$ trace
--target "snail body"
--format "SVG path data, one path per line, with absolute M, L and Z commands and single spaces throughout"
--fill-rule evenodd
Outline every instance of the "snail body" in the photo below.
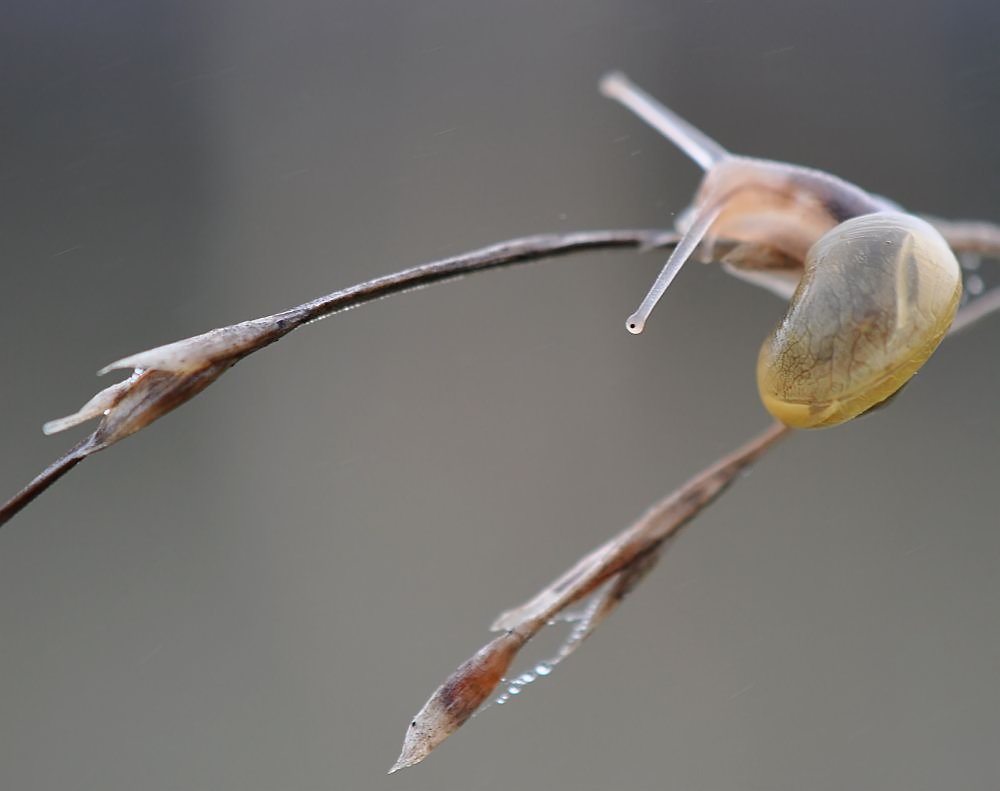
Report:
M 952 325 L 962 293 L 961 271 L 952 249 L 938 230 L 927 221 L 903 212 L 897 205 L 830 174 L 798 166 L 730 155 L 724 148 L 617 74 L 602 80 L 602 91 L 626 105 L 672 140 L 706 171 L 694 203 L 677 224 L 683 235 L 638 310 L 626 322 L 630 332 L 641 333 L 648 316 L 684 263 L 697 251 L 705 261 L 720 260 L 736 273 L 784 294 L 791 278 L 799 278 L 785 315 L 763 343 L 757 361 L 758 390 L 764 407 L 779 421 L 796 429 L 834 426 L 862 414 L 895 394 L 927 360 Z

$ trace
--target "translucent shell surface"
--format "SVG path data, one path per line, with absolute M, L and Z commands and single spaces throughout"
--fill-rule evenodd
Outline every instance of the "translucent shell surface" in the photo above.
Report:
M 777 420 L 796 428 L 830 427 L 855 417 L 890 397 L 923 365 L 945 335 L 954 318 L 961 294 L 961 271 L 953 253 L 939 233 L 925 221 L 911 215 L 883 212 L 849 219 L 832 229 L 817 241 L 808 252 L 803 275 L 786 314 L 761 347 L 757 368 L 758 388 L 765 407 Z

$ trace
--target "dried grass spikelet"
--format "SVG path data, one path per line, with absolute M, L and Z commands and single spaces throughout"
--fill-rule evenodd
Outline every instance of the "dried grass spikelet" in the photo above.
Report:
M 705 469 L 648 510 L 636 522 L 589 553 L 530 600 L 499 615 L 490 629 L 503 632 L 460 665 L 430 697 L 407 728 L 402 750 L 390 773 L 419 763 L 470 718 L 502 680 L 519 650 L 567 608 L 592 596 L 592 601 L 555 657 L 545 662 L 549 670 L 576 650 L 655 566 L 669 540 L 685 525 L 732 484 L 741 473 L 791 430 L 775 422 L 765 431 Z
M 119 359 L 100 370 L 99 376 L 114 370 L 133 369 L 132 376 L 99 392 L 74 414 L 47 422 L 42 429 L 47 434 L 56 433 L 103 415 L 93 437 L 97 449 L 106 447 L 134 433 L 198 394 L 245 355 L 276 339 L 289 330 L 277 316 L 244 322 L 164 345 Z
M 474 714 L 498 685 L 527 638 L 516 632 L 507 632 L 495 638 L 457 668 L 431 696 L 410 723 L 400 755 L 390 770 L 390 774 L 420 762 Z
M 99 392 L 74 414 L 44 424 L 45 434 L 53 434 L 95 418 L 102 418 L 94 432 L 67 451 L 0 506 L 0 526 L 6 523 L 83 459 L 138 431 L 199 393 L 240 359 L 280 338 L 300 326 L 371 301 L 472 273 L 589 250 L 632 248 L 643 250 L 672 246 L 678 237 L 674 232 L 634 229 L 533 235 L 512 240 L 385 275 L 322 296 L 273 315 L 236 324 L 142 352 L 114 362 L 100 371 L 133 368 L 132 376 Z
M 46 423 L 42 429 L 47 435 L 60 432 L 95 418 L 101 418 L 93 432 L 57 459 L 0 507 L 0 525 L 5 523 L 82 460 L 140 430 L 201 392 L 244 356 L 278 339 L 298 325 L 286 312 L 213 330 L 203 334 L 161 346 L 120 359 L 103 368 L 99 374 L 121 369 L 133 369 L 129 377 L 100 391 L 75 413 Z

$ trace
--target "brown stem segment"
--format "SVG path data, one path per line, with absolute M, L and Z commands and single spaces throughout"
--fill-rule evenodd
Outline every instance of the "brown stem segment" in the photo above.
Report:
M 455 670 L 432 695 L 411 722 L 407 730 L 401 753 L 390 773 L 419 763 L 464 723 L 493 692 L 524 644 L 548 624 L 560 611 L 592 594 L 610 580 L 615 582 L 602 597 L 583 629 L 562 654 L 572 651 L 624 597 L 654 564 L 663 544 L 719 496 L 748 467 L 791 430 L 782 424 L 775 423 L 758 436 L 705 469 L 651 508 L 634 524 L 583 558 L 568 571 L 527 603 L 501 615 L 491 628 L 503 632 Z
M 0 526 L 19 512 L 80 462 L 94 451 L 91 446 L 93 437 L 91 435 L 68 451 L 39 474 L 6 502 L 0 509 Z
M 541 234 L 502 242 L 476 251 L 418 266 L 368 281 L 324 296 L 276 315 L 289 320 L 295 327 L 373 300 L 481 271 L 586 251 L 633 248 L 650 249 L 673 246 L 679 238 L 677 233 L 652 230 L 605 230 L 554 234 Z
M 671 246 L 678 240 L 673 232 L 628 229 L 533 235 L 504 242 L 464 254 L 420 265 L 358 284 L 261 319 L 221 329 L 172 345 L 176 348 L 169 360 L 176 367 L 158 372 L 156 364 L 131 363 L 126 367 L 149 368 L 143 375 L 134 375 L 131 382 L 112 387 L 102 420 L 95 431 L 42 472 L 0 507 L 0 526 L 8 521 L 82 460 L 142 428 L 199 393 L 236 362 L 279 339 L 301 325 L 377 299 L 479 271 L 559 257 L 576 252 L 632 248 L 647 249 Z M 138 359 L 148 359 L 148 353 L 134 356 Z M 78 420 L 55 421 L 70 425 Z

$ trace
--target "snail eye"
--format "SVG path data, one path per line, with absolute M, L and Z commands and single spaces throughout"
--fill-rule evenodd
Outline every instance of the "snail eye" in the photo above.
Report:
M 943 338 L 955 316 L 962 290 L 960 268 L 948 244 L 930 224 L 911 215 L 885 212 L 850 219 L 830 230 L 813 245 L 806 256 L 804 272 L 786 313 L 761 347 L 757 369 L 758 386 L 763 404 L 776 419 L 794 428 L 830 427 L 857 416 L 895 394 L 926 361 Z

